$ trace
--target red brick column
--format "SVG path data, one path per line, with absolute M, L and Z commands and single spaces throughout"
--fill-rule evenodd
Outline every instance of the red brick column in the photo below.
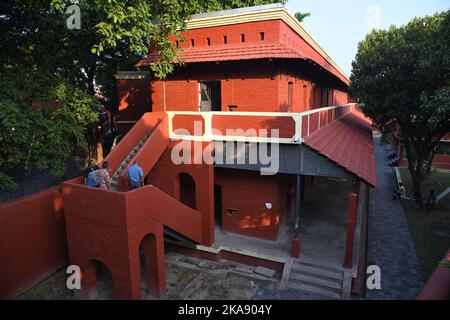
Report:
M 299 259 L 300 258 L 301 244 L 300 238 L 298 236 L 292 240 L 291 247 L 291 257 L 297 259 Z
M 344 264 L 344 268 L 352 268 L 353 252 L 353 245 L 355 233 L 356 225 L 357 212 L 358 202 L 358 196 L 353 193 L 349 195 L 348 204 L 348 213 L 347 226 L 346 247 Z
M 147 237 L 143 240 L 142 244 L 145 254 L 146 265 L 147 271 L 147 284 L 148 290 L 150 295 L 159 298 L 163 298 L 165 295 L 166 284 L 165 277 L 165 269 L 164 244 L 164 240 L 161 235 L 157 235 L 154 237 Z

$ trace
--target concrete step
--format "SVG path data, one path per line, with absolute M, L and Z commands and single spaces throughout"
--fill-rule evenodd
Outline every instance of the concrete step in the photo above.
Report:
M 291 281 L 296 280 L 302 283 L 304 283 L 308 285 L 319 286 L 328 289 L 334 289 L 339 291 L 337 292 L 342 292 L 342 282 L 338 281 L 339 280 L 334 281 L 322 279 L 323 278 L 309 276 L 307 275 L 294 272 L 295 273 L 291 273 Z
M 288 286 L 290 288 L 302 291 L 309 293 L 316 294 L 329 298 L 336 299 L 341 299 L 341 295 L 338 293 L 331 290 L 324 289 L 319 287 L 299 282 L 290 282 Z
M 300 263 L 303 264 L 312 266 L 331 271 L 338 273 L 342 273 L 344 270 L 343 266 L 338 264 L 329 262 L 322 260 L 315 259 L 303 256 L 301 256 L 299 260 Z
M 342 282 L 343 278 L 343 272 L 337 272 L 328 270 L 323 268 L 319 266 L 313 266 L 297 262 L 292 268 L 292 272 L 301 273 L 306 275 L 313 276 L 321 278 L 326 278 L 329 280 L 337 280 Z
M 118 191 L 119 183 L 119 176 L 124 172 L 126 168 L 149 138 L 149 134 L 145 134 L 144 136 L 123 161 L 120 165 L 119 167 L 114 173 L 111 179 L 111 187 L 113 191 Z

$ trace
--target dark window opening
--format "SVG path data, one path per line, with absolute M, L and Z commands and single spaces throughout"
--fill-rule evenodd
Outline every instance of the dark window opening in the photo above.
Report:
M 241 34 L 241 42 L 245 42 L 245 34 Z
M 215 111 L 221 111 L 221 81 L 205 81 L 200 83 L 200 111 L 204 112 Z
M 215 219 L 215 223 L 216 225 L 221 227 L 222 225 L 222 187 L 219 185 L 215 184 L 214 187 L 214 201 Z
M 223 37 L 224 41 L 224 44 L 227 44 L 228 43 L 228 39 L 227 36 L 225 36 Z
M 177 39 L 176 43 L 176 47 L 179 47 L 179 41 Z
M 265 34 L 266 33 L 262 32 L 260 34 L 260 40 L 263 41 L 265 40 Z
M 211 44 L 211 39 L 209 38 L 207 38 L 207 45 L 210 46 Z
M 193 209 L 196 209 L 196 185 L 194 180 L 189 174 L 183 173 L 179 176 L 180 197 L 180 201 L 184 204 Z
M 288 97 L 287 112 L 292 112 L 293 108 L 293 83 L 291 82 L 289 82 L 288 87 Z
M 194 39 L 191 39 L 191 47 L 194 47 L 195 46 L 195 42 Z

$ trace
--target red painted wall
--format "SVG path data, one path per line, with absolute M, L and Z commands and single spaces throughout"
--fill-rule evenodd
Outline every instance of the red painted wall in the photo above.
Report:
M 442 300 L 440 301 L 450 300 L 450 270 L 446 268 L 439 266 L 428 280 L 417 299 L 418 300 Z M 444 257 L 443 260 L 450 261 L 450 249 Z
M 204 63 L 190 64 L 183 69 L 178 69 L 164 81 L 153 80 L 151 84 L 152 88 L 152 106 L 154 111 L 199 111 L 199 81 L 221 81 L 221 92 L 222 98 L 221 107 L 222 111 L 229 111 L 228 106 L 239 106 L 233 111 L 250 112 L 288 112 L 288 85 L 292 84 L 292 97 L 291 112 L 301 112 L 322 107 L 346 104 L 348 100 L 348 94 L 341 89 L 333 88 L 334 85 L 321 74 L 306 70 L 307 67 L 293 63 L 274 63 L 267 61 L 250 60 L 234 62 L 227 64 Z
M 0 298 L 12 298 L 41 281 L 63 266 L 67 265 L 68 259 L 65 228 L 61 194 L 55 189 L 50 189 L 19 200 L 0 204 Z
M 433 167 L 441 169 L 446 169 L 450 170 L 450 155 L 436 154 L 438 155 L 435 155 L 433 163 Z
M 152 184 L 167 194 L 179 200 L 180 198 L 180 187 L 179 174 L 185 173 L 191 176 L 195 182 L 196 196 L 195 204 L 197 205 L 196 210 L 202 213 L 202 234 L 205 244 L 213 244 L 214 240 L 214 203 L 213 194 L 214 170 L 212 165 L 202 164 L 194 164 L 194 158 L 191 157 L 192 164 L 182 164 L 178 165 L 174 164 L 171 158 L 172 150 L 179 143 L 171 142 L 156 165 L 150 172 L 147 178 L 147 183 Z M 195 144 L 203 153 L 207 145 L 200 142 Z M 194 142 L 190 145 L 194 148 Z
M 191 48 L 191 41 L 193 38 L 194 42 L 195 48 L 204 48 L 208 47 L 207 42 L 207 38 L 211 38 L 211 46 L 225 48 L 229 46 L 240 46 L 242 43 L 241 38 L 241 34 L 245 34 L 245 44 L 252 44 L 256 43 L 261 44 L 267 44 L 279 42 L 279 27 L 282 22 L 278 20 L 272 20 L 270 21 L 244 23 L 237 25 L 219 26 L 211 28 L 192 29 L 187 33 L 182 34 L 186 41 L 180 43 L 180 47 L 187 48 Z M 264 32 L 264 40 L 261 42 L 260 32 Z M 224 44 L 224 36 L 227 36 L 228 44 Z M 174 41 L 176 40 L 172 37 Z
M 117 81 L 117 85 L 119 104 L 119 121 L 137 121 L 147 112 L 152 112 L 151 103 L 151 88 L 148 80 L 138 79 L 121 79 Z M 120 123 L 119 126 L 120 130 L 124 133 L 128 132 L 134 124 L 124 124 Z
M 279 176 L 262 176 L 257 172 L 251 172 L 216 168 L 215 172 L 216 176 L 215 183 L 222 187 L 222 229 L 226 231 L 269 240 L 276 240 L 283 210 L 284 211 L 286 202 L 279 180 Z M 271 203 L 273 208 L 269 210 L 266 208 L 266 203 Z M 230 214 L 229 209 L 236 210 L 234 213 Z

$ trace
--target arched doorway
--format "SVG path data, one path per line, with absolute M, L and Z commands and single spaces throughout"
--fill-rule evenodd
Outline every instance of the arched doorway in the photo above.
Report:
M 195 180 L 189 174 L 185 173 L 181 173 L 179 176 L 179 189 L 180 201 L 184 204 L 188 206 L 193 209 L 196 209 L 196 187 Z
M 114 281 L 111 273 L 108 267 L 102 262 L 98 260 L 91 260 L 90 264 L 93 269 L 95 269 L 95 287 L 98 300 L 114 300 Z
M 165 287 L 165 274 L 163 269 L 159 268 L 161 263 L 164 263 L 164 256 L 158 255 L 158 248 L 157 237 L 153 234 L 149 234 L 144 237 L 139 246 L 140 274 L 141 297 L 143 300 L 147 300 L 155 298 L 159 298 L 164 295 Z M 162 258 L 162 262 L 157 260 Z M 164 250 L 162 247 L 162 253 Z

